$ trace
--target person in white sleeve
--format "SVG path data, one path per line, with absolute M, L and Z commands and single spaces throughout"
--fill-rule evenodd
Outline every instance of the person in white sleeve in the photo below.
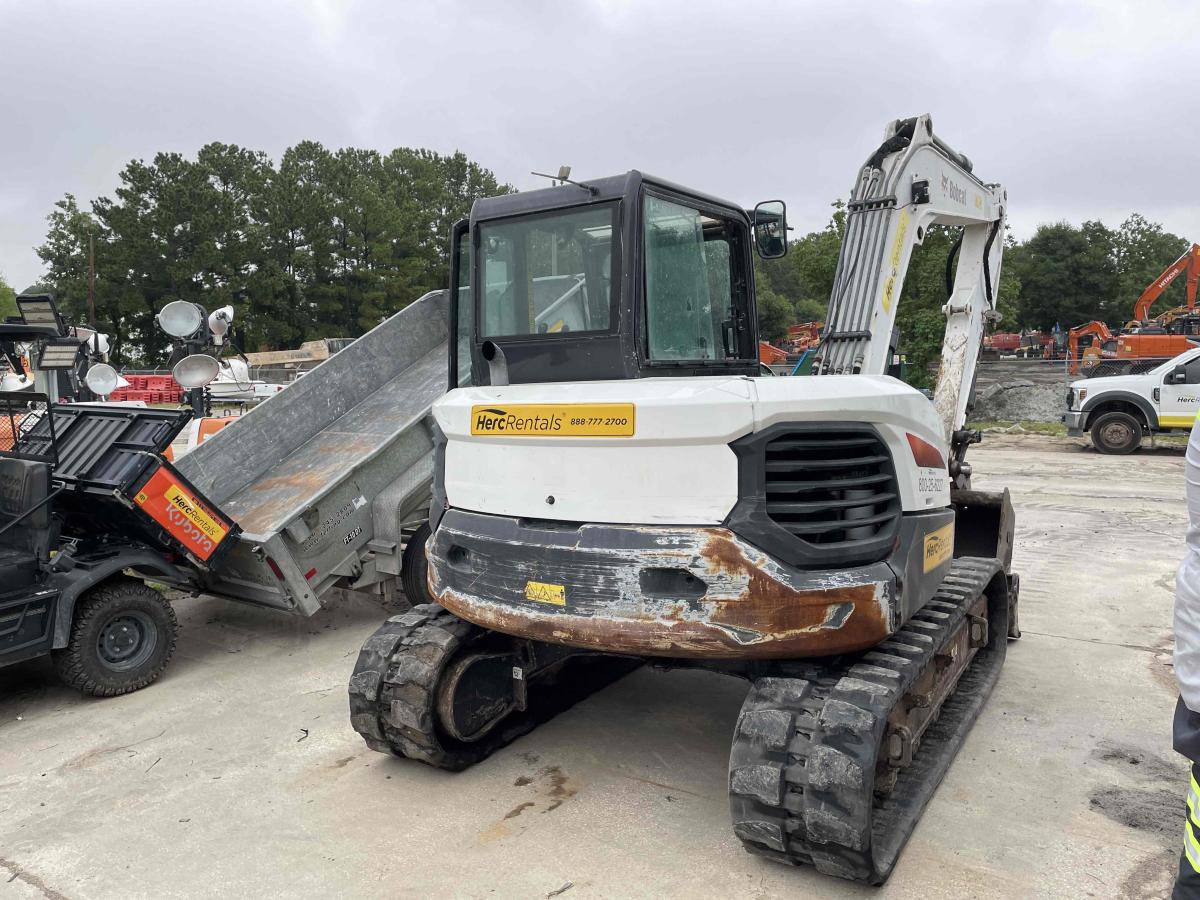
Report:
M 1174 900 L 1200 900 L 1200 413 L 1190 434 L 1185 463 L 1186 495 L 1189 519 L 1186 537 L 1186 554 L 1177 571 L 1174 619 L 1174 666 L 1180 694 L 1173 721 L 1173 748 L 1191 761 L 1183 850 L 1173 894 Z

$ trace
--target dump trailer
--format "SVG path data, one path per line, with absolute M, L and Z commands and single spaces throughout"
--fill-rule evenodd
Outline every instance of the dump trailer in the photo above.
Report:
M 236 544 L 219 566 L 206 572 L 200 586 L 205 593 L 311 616 L 340 589 L 363 591 L 389 602 L 403 586 L 410 597 L 424 596 L 424 548 L 432 472 L 433 429 L 429 406 L 447 389 L 447 303 L 445 293 L 431 291 L 182 457 L 176 468 L 241 528 Z
M 771 259 L 785 253 L 786 211 L 778 201 L 745 208 L 638 172 L 475 202 L 470 221 L 455 226 L 451 284 L 470 284 L 450 351 L 459 386 L 434 403 L 437 443 L 428 566 L 433 603 L 392 618 L 365 642 L 349 684 L 351 722 L 371 747 L 453 771 L 471 765 L 640 662 L 694 667 L 746 678 L 751 689 L 734 728 L 728 784 L 734 832 L 750 853 L 855 880 L 882 883 L 996 682 L 1015 623 L 1018 580 L 1010 569 L 1014 518 L 1007 493 L 972 491 L 966 450 L 980 436 L 964 427 L 986 322 L 993 316 L 1005 235 L 1006 191 L 975 176 L 970 161 L 935 135 L 929 116 L 893 121 L 855 179 L 824 336 L 810 378 L 759 378 L 752 252 Z M 933 399 L 886 374 L 896 353 L 892 337 L 910 253 L 935 223 L 960 230 L 956 262 L 949 266 L 941 367 Z M 578 278 L 580 305 L 568 331 L 535 288 L 539 278 Z

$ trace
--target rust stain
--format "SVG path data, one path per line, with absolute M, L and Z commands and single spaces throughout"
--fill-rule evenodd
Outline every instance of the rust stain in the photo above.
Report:
M 728 532 L 711 528 L 699 555 L 709 574 L 724 576 L 722 580 L 743 587 L 736 595 L 715 590 L 697 600 L 650 604 L 637 600 L 580 602 L 574 609 L 550 610 L 465 595 L 429 582 L 439 602 L 454 614 L 487 628 L 522 637 L 601 651 L 689 658 L 759 659 L 833 655 L 870 648 L 886 638 L 892 631 L 887 605 L 877 582 L 798 589 L 774 577 L 749 558 Z
M 359 436 L 339 435 L 336 448 L 305 447 L 283 461 L 273 476 L 259 478 L 235 492 L 220 505 L 247 531 L 261 533 L 282 525 L 279 519 L 291 515 L 337 478 L 347 473 L 378 445 L 378 436 L 366 435 Z
M 746 557 L 735 542 L 721 534 L 713 534 L 701 552 L 711 569 L 746 576 L 749 584 L 743 594 L 735 600 L 718 600 L 708 618 L 715 624 L 757 632 L 765 639 L 787 639 L 788 635 L 802 634 L 803 650 L 806 655 L 847 652 L 872 646 L 885 638 L 890 631 L 887 611 L 877 599 L 874 585 L 832 588 L 816 591 L 794 589 L 768 574 Z

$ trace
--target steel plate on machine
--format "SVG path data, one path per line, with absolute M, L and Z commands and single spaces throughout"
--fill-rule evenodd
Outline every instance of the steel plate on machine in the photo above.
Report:
M 472 407 L 471 434 L 475 436 L 586 437 L 629 437 L 634 435 L 635 421 L 635 404 L 621 403 L 599 403 L 595 404 L 550 404 L 476 405 Z

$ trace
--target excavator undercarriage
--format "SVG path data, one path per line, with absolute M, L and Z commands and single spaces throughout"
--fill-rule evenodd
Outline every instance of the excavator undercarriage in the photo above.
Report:
M 653 660 L 666 667 L 703 667 L 747 678 L 753 685 L 735 725 L 728 785 L 734 829 L 748 851 L 790 864 L 810 864 L 827 874 L 880 884 L 888 876 L 896 858 L 994 686 L 1004 657 L 1017 590 L 995 558 L 957 558 L 935 596 L 899 630 L 868 651 L 814 660 L 768 660 L 738 665 L 679 659 Z M 467 768 L 641 665 L 644 658 L 598 653 L 506 635 L 474 625 L 431 603 L 390 619 L 362 648 L 350 685 L 352 724 L 371 747 L 452 771 Z

